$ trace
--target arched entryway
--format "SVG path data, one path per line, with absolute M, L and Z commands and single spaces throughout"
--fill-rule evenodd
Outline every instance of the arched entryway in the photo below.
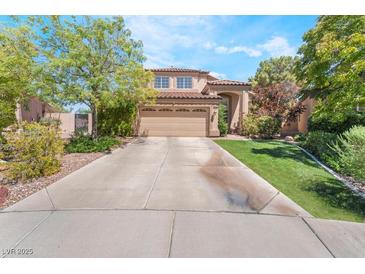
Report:
M 227 122 L 229 127 L 229 131 L 232 132 L 236 132 L 239 127 L 239 106 L 240 98 L 239 94 L 237 94 L 233 92 L 217 92 L 218 95 L 222 97 L 221 105 L 222 104 L 226 105 L 227 111 Z

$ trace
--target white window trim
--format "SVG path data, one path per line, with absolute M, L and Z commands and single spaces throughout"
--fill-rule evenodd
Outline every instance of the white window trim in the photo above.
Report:
M 170 88 L 170 77 L 165 75 L 157 75 L 156 77 L 155 75 L 154 84 L 154 88 L 159 89 L 166 90 Z M 166 83 L 168 83 L 168 87 L 162 87 L 162 78 L 167 78 L 168 82 Z M 161 83 L 160 81 L 161 87 L 156 87 L 156 78 L 159 78 L 157 77 L 161 78 Z
M 192 89 L 193 87 L 193 77 L 191 76 L 180 76 L 176 77 L 176 88 L 179 89 Z M 185 80 L 186 78 L 190 78 L 191 80 L 191 87 L 186 87 L 186 82 Z M 185 87 L 178 87 L 178 80 L 179 78 L 184 79 L 183 82 L 183 86 Z

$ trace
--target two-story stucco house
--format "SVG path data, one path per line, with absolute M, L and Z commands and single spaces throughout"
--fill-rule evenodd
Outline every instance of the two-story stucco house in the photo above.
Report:
M 156 105 L 148 106 L 144 106 L 140 108 L 139 119 L 139 135 L 146 136 L 219 136 L 218 123 L 218 106 L 221 102 L 227 105 L 228 115 L 228 122 L 230 131 L 234 132 L 239 128 L 241 119 L 248 111 L 249 96 L 248 93 L 251 87 L 248 83 L 238 81 L 226 80 L 219 80 L 211 75 L 207 71 L 170 67 L 168 68 L 150 69 L 155 75 L 155 79 L 153 84 L 154 88 L 160 91 L 157 97 Z

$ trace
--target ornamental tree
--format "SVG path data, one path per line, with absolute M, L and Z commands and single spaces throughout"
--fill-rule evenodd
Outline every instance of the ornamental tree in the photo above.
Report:
M 253 113 L 262 116 L 270 116 L 278 119 L 284 122 L 290 122 L 295 120 L 299 114 L 303 112 L 306 108 L 295 98 L 298 92 L 298 88 L 295 84 L 287 82 L 282 82 L 284 83 L 279 83 L 268 86 L 260 87 L 262 86 L 256 86 L 253 90 L 251 97 L 252 109 Z
M 333 114 L 343 113 L 354 110 L 359 104 L 363 104 L 365 100 L 365 16 L 321 16 L 318 20 L 316 26 L 303 35 L 303 43 L 299 50 L 300 57 L 296 69 L 298 79 L 302 81 L 303 93 L 306 96 L 310 96 L 316 98 L 322 113 L 326 112 L 332 115 Z
M 29 96 L 35 93 L 36 85 L 36 79 L 39 72 L 39 68 L 35 60 L 38 54 L 35 45 L 32 43 L 29 29 L 24 27 L 14 29 L 10 28 L 3 29 L 0 33 L 0 134 L 4 127 L 8 126 L 16 121 L 15 114 L 17 103 L 25 102 Z
M 300 102 L 298 95 L 299 91 L 299 85 L 295 73 L 295 66 L 296 58 L 289 56 L 280 56 L 282 57 L 272 58 L 260 62 L 259 66 L 254 76 L 250 80 L 253 86 L 253 92 L 251 96 L 252 105 L 251 109 L 254 114 L 262 116 L 270 116 L 278 119 L 284 122 L 290 122 L 295 120 L 299 114 L 303 112 L 305 108 Z
M 42 64 L 43 70 L 44 82 L 48 83 L 48 87 L 43 89 L 44 94 L 64 104 L 80 103 L 89 107 L 92 114 L 92 136 L 97 137 L 98 112 L 102 108 L 111 106 L 112 107 L 122 99 L 139 104 L 150 100 L 154 97 L 155 91 L 147 86 L 152 79 L 152 74 L 144 70 L 143 63 L 145 59 L 142 49 L 142 42 L 132 39 L 130 30 L 126 28 L 122 17 L 114 17 L 105 19 L 86 16 L 68 18 L 56 16 L 48 16 L 46 17 L 30 17 L 28 21 L 41 31 L 36 37 L 36 43 L 42 56 L 39 60 Z

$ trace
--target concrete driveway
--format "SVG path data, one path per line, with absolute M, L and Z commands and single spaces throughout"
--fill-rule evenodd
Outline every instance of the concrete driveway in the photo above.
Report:
M 151 137 L 142 139 L 99 159 L 0 213 L 0 247 L 3 256 L 12 257 L 225 257 L 300 257 L 365 256 L 365 228 L 363 224 L 318 220 L 313 218 L 304 210 L 207 138 L 177 138 Z

